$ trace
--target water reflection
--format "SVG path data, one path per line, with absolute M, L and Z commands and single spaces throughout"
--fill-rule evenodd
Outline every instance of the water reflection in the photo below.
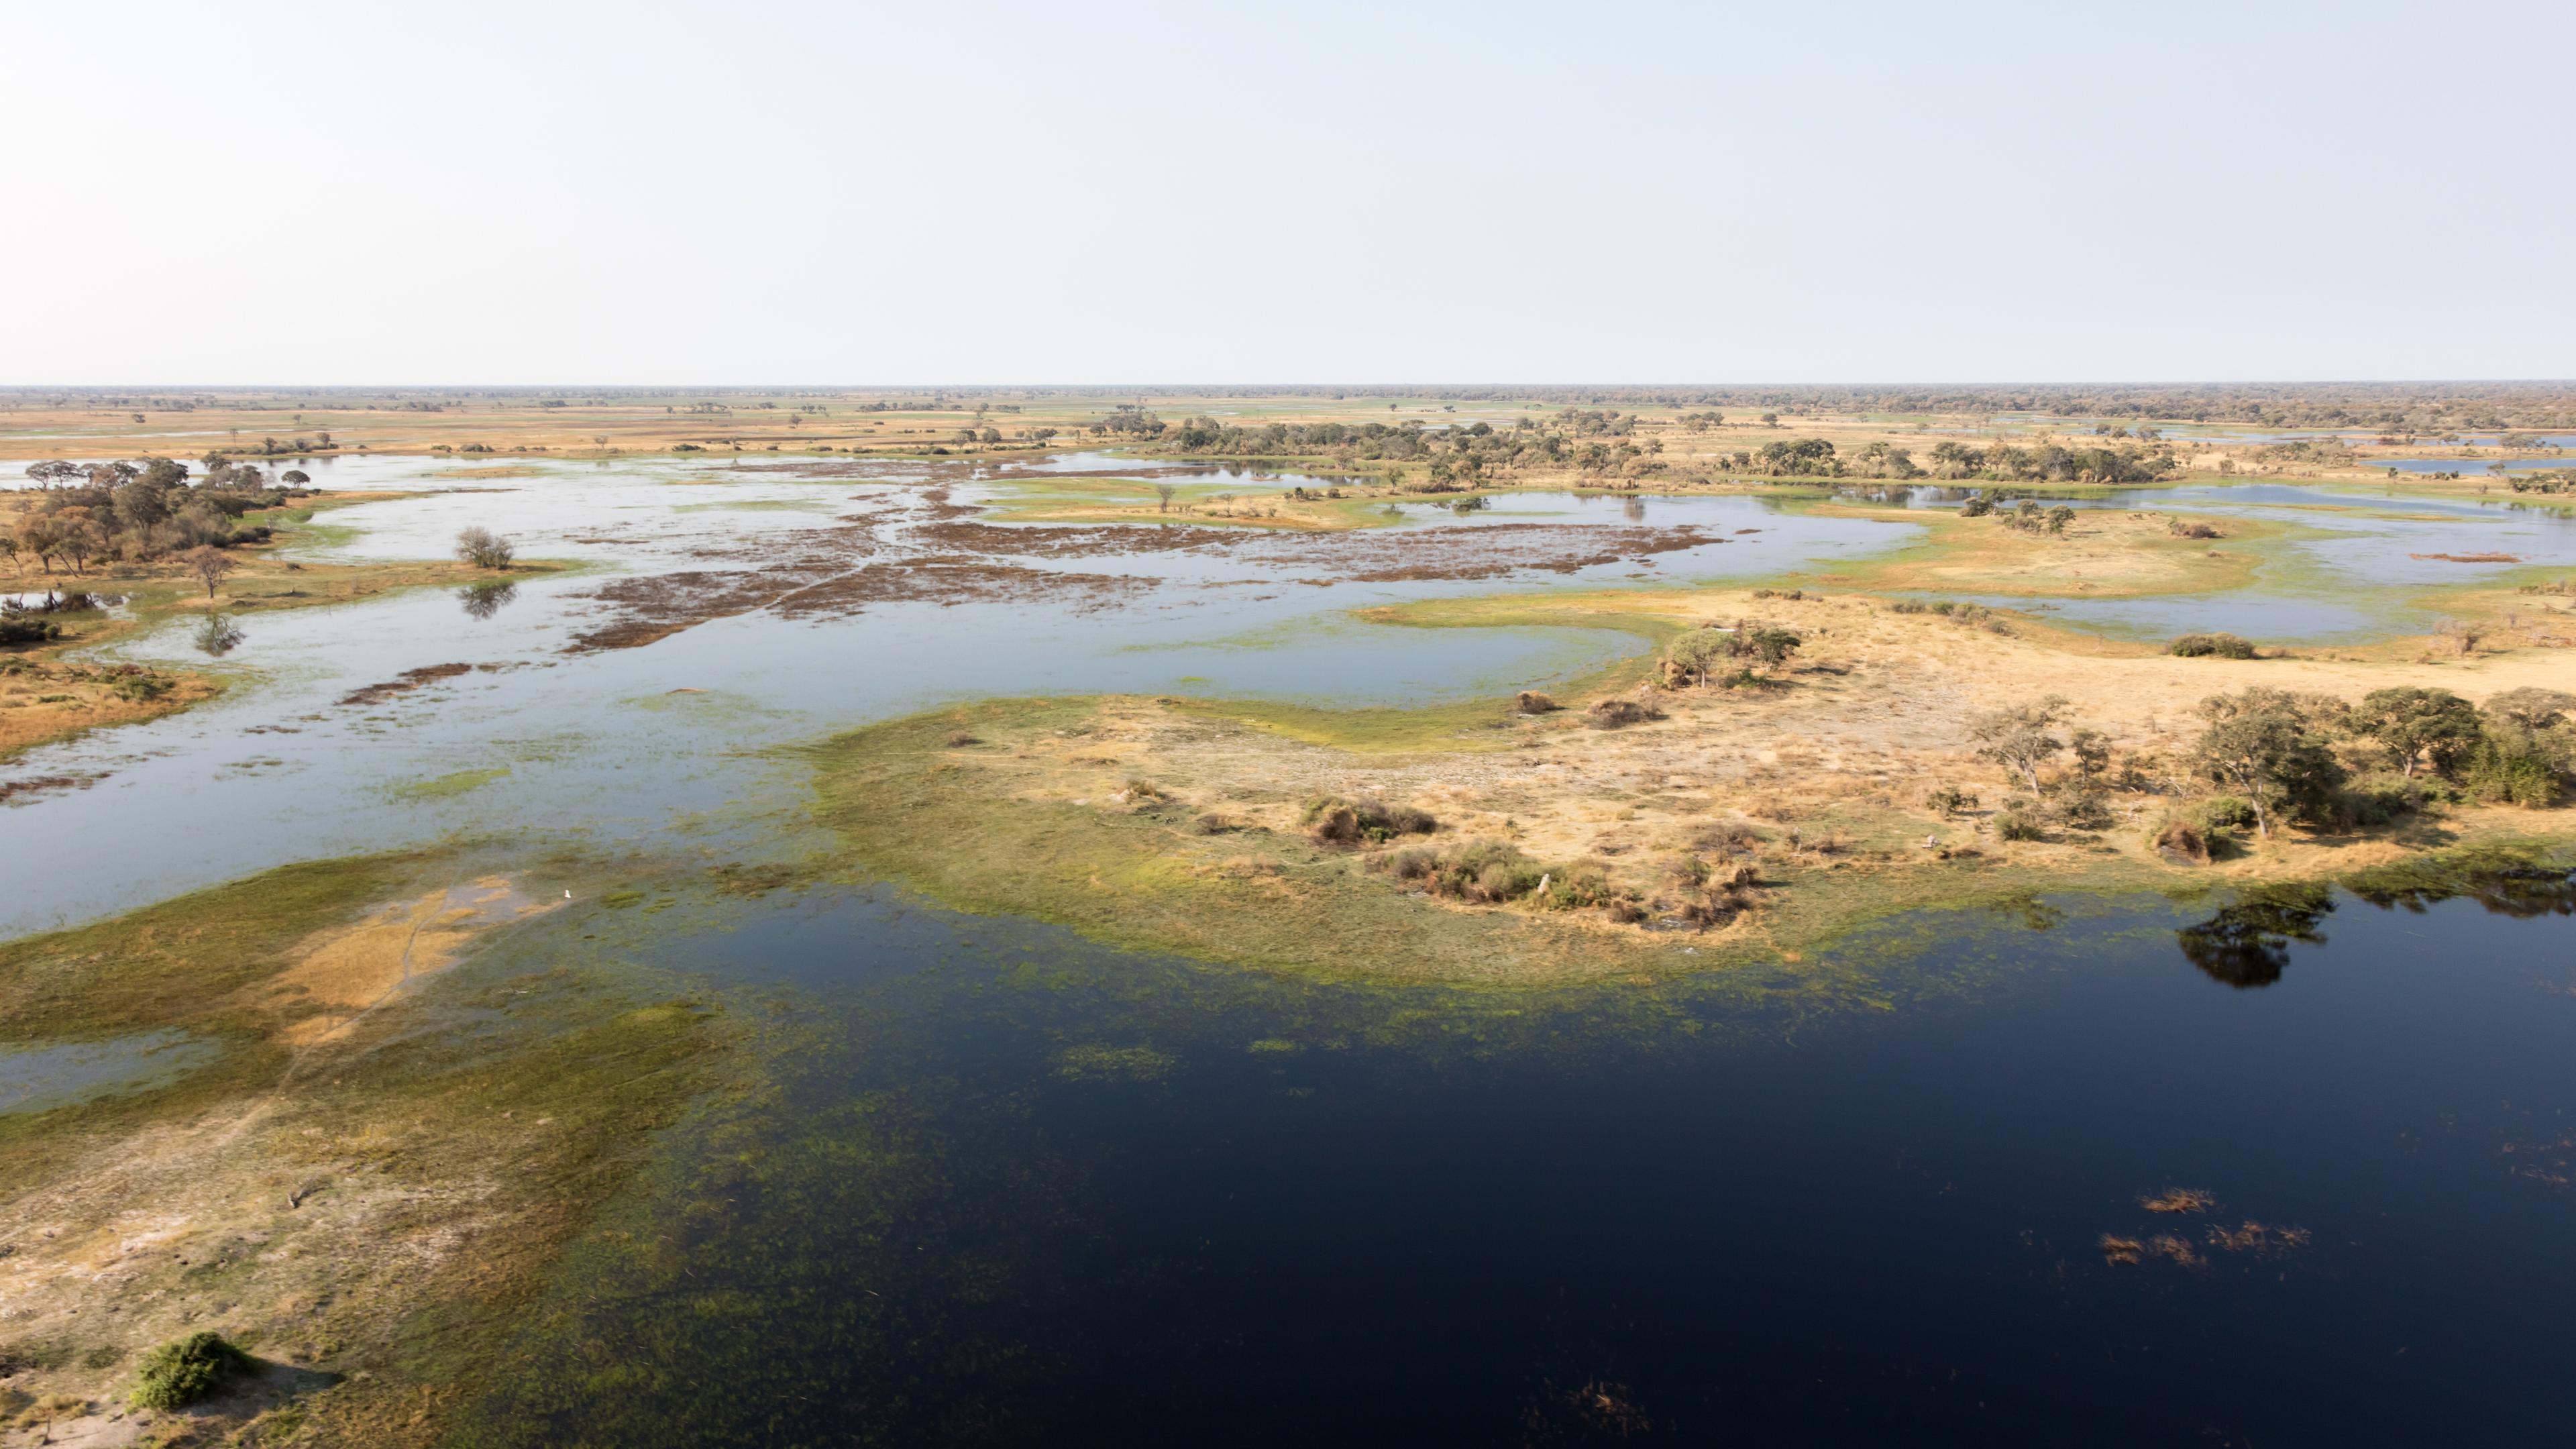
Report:
M 2351 884 L 2354 893 L 2375 906 L 2422 914 L 2434 903 L 2465 896 L 2491 913 L 2525 920 L 2547 915 L 2576 915 L 2576 873 L 2545 867 L 2511 866 L 2481 871 L 2461 878 L 2365 880 Z
M 2321 885 L 2286 885 L 2255 888 L 2202 923 L 2177 931 L 2177 942 L 2186 958 L 2210 978 L 2236 989 L 2264 988 L 2279 981 L 2289 961 L 2289 943 L 2323 944 L 2326 938 L 2315 929 L 2323 917 L 2335 908 L 2329 888 Z
M 517 599 L 517 585 L 512 582 L 505 581 L 471 586 L 457 591 L 464 613 L 477 620 L 489 620 L 502 608 Z
M 221 656 L 230 652 L 245 640 L 246 635 L 228 615 L 213 612 L 207 616 L 194 635 L 194 647 L 211 656 Z

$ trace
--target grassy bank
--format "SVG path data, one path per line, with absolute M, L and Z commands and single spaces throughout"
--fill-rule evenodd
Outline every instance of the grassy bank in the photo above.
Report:
M 21 1388 L 110 1404 L 142 1351 L 181 1332 L 210 1327 L 251 1351 L 291 1391 L 210 1408 L 202 1437 L 248 1432 L 259 1442 L 426 1444 L 476 1380 L 496 1334 L 570 1237 L 639 1162 L 646 1143 L 714 1082 L 726 1030 L 715 1012 L 683 996 L 656 993 L 531 937 L 548 893 L 524 894 L 454 850 L 297 864 L 86 926 L 0 945 L 0 1048 L 58 1048 L 159 1034 L 214 1048 L 174 1079 L 0 1116 L 0 1294 L 12 1307 L 0 1344 Z

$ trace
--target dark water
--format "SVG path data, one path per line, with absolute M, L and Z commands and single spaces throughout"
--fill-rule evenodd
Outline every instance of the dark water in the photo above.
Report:
M 765 1076 L 676 1136 L 662 1165 L 576 1252 L 462 1437 L 476 1443 L 825 1445 L 855 1442 L 2501 1444 L 2565 1442 L 2564 1368 L 2576 1343 L 2576 1201 L 2565 1184 L 2576 1109 L 2576 963 L 2556 878 L 2408 908 L 2292 891 L 2230 908 L 2032 903 L 2016 913 L 1913 919 L 1831 962 L 1696 981 L 1524 994 L 1325 986 L 1110 952 L 1028 924 L 955 917 L 868 893 L 791 903 L 640 955 L 699 969 L 753 999 Z M 2213 1195 L 2209 1211 L 2153 1214 L 2139 1200 L 2177 1186 Z M 2136 1241 L 2144 1261 L 2110 1262 L 2104 1234 Z

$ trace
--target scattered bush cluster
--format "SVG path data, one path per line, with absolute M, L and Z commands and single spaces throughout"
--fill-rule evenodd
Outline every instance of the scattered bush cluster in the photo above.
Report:
M 1300 821 L 1318 844 L 1347 848 L 1383 843 L 1400 835 L 1433 833 L 1439 826 L 1434 816 L 1413 806 L 1393 805 L 1367 797 L 1354 800 L 1336 796 L 1320 796 L 1306 802 Z
M 2171 655 L 2182 657 L 2216 657 L 2241 660 L 2258 657 L 2254 644 L 2230 633 L 2185 633 L 2173 640 L 2168 651 Z

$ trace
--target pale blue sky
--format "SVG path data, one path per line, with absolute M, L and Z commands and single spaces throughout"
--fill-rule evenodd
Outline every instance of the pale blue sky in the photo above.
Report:
M 0 13 L 8 224 L 0 229 L 0 383 L 727 383 L 1443 381 L 1933 381 L 2576 376 L 2576 128 L 2565 105 L 2576 4 L 1703 5 L 993 5 L 129 3 L 17 0 Z

